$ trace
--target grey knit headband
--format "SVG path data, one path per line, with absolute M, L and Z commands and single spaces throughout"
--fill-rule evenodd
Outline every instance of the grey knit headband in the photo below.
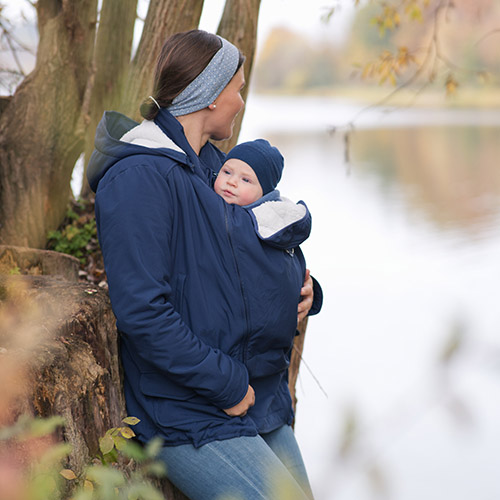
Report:
M 171 106 L 167 108 L 173 116 L 178 116 L 185 115 L 206 108 L 215 100 L 230 81 L 236 72 L 239 60 L 239 50 L 232 44 L 223 38 L 219 37 L 222 42 L 222 46 L 216 53 L 201 73 L 177 96 L 173 100 Z

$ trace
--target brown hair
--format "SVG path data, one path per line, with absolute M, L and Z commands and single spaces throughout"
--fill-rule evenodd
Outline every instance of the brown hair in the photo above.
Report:
M 192 30 L 175 34 L 166 40 L 161 50 L 157 63 L 154 80 L 154 90 L 152 95 L 160 107 L 167 107 L 171 105 L 174 98 L 196 78 L 204 69 L 222 45 L 220 38 L 215 35 L 202 30 Z M 140 108 L 141 115 L 146 119 L 151 120 L 156 116 L 159 110 L 157 105 L 152 99 L 148 98 L 142 104 Z M 240 52 L 237 72 L 245 61 L 245 57 Z

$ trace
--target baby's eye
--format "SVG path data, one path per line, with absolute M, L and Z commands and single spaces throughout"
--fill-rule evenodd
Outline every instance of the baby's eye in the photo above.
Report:
M 230 175 L 230 171 L 227 169 L 223 169 L 223 173 L 227 175 Z
M 247 178 L 243 178 L 242 180 L 244 181 L 242 182 L 251 183 L 251 179 Z

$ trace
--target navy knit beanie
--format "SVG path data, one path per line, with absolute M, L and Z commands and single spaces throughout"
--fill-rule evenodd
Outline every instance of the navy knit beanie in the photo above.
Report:
M 284 165 L 284 161 L 283 157 L 277 148 L 270 145 L 269 141 L 262 139 L 241 143 L 230 150 L 226 157 L 226 161 L 232 158 L 241 160 L 248 164 L 254 171 L 262 188 L 264 195 L 275 189 L 281 177 Z

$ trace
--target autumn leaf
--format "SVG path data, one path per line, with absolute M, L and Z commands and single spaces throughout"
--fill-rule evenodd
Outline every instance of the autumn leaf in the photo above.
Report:
M 120 430 L 121 433 L 124 438 L 129 439 L 135 436 L 136 435 L 133 430 L 127 427 L 122 427 Z
M 127 416 L 121 421 L 124 423 L 128 425 L 135 425 L 140 422 L 140 419 L 137 418 L 132 416 Z
M 453 76 L 453 75 L 449 74 L 447 78 L 445 85 L 446 93 L 447 96 L 451 96 L 455 94 L 459 85 L 458 83 Z
M 60 471 L 60 475 L 64 477 L 64 478 L 68 480 L 72 480 L 76 479 L 77 476 L 75 474 L 71 469 L 64 469 Z

